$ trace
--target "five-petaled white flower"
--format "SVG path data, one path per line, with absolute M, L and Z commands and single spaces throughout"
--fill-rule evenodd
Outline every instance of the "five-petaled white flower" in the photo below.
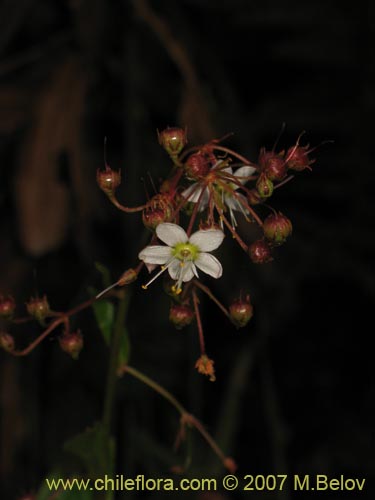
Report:
M 238 183 L 245 184 L 250 176 L 256 171 L 256 167 L 246 166 L 242 166 L 234 172 L 231 167 L 226 167 L 222 169 L 218 168 L 222 162 L 220 159 L 212 168 L 212 170 L 218 170 L 225 178 L 225 174 L 228 174 L 228 177 L 236 177 L 237 183 L 228 180 L 222 179 L 222 182 L 228 186 L 228 190 L 225 189 L 218 184 L 214 187 L 221 192 L 222 202 L 228 207 L 230 214 L 232 226 L 235 227 L 237 223 L 234 213 L 234 211 L 239 211 L 243 213 L 246 218 L 248 214 L 248 210 L 245 208 L 247 203 L 245 197 L 239 193 L 233 193 L 240 188 Z M 199 201 L 199 211 L 203 211 L 208 205 L 210 197 L 210 192 L 208 187 L 203 188 L 199 183 L 194 183 L 182 192 L 182 196 L 189 202 L 196 203 Z M 221 175 L 217 178 L 221 180 Z M 202 192 L 204 188 L 204 194 Z
M 184 229 L 176 224 L 170 223 L 161 223 L 156 228 L 156 236 L 168 246 L 154 245 L 147 246 L 139 254 L 139 259 L 144 261 L 146 265 L 162 265 L 161 270 L 142 288 L 147 288 L 158 276 L 168 269 L 169 274 L 176 282 L 173 289 L 176 294 L 180 293 L 182 283 L 190 281 L 194 276 L 198 277 L 197 267 L 205 273 L 215 278 L 221 277 L 222 273 L 222 267 L 218 259 L 209 253 L 220 246 L 224 237 L 224 233 L 218 229 L 199 230 L 193 234 L 189 238 Z

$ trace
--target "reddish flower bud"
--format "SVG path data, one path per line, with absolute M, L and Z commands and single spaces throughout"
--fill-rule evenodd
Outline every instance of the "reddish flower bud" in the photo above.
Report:
M 214 365 L 214 361 L 211 359 L 206 356 L 208 355 L 203 354 L 197 361 L 195 365 L 195 367 L 199 373 L 205 375 L 209 376 L 209 380 L 213 382 L 216 380 Z
M 130 268 L 124 272 L 119 279 L 117 283 L 120 286 L 124 286 L 130 284 L 136 280 L 138 275 L 137 275 L 136 271 L 132 268 Z
M 28 494 L 26 494 L 16 500 L 36 500 L 37 497 L 34 495 L 30 493 Z
M 259 193 L 256 189 L 252 189 L 248 192 L 247 197 L 247 199 L 250 204 L 251 205 L 253 206 L 258 204 L 262 202 L 263 200 Z
M 199 223 L 199 230 L 221 230 L 220 225 L 213 222 L 205 221 L 201 220 Z
M 252 262 L 257 264 L 261 264 L 271 262 L 273 259 L 270 247 L 267 242 L 263 239 L 256 241 L 249 246 L 249 255 Z
M 6 351 L 8 352 L 12 352 L 14 350 L 15 344 L 13 336 L 6 332 L 0 332 L 0 347 Z
M 299 146 L 294 146 L 289 149 L 286 156 L 287 162 L 287 168 L 297 171 L 301 171 L 309 167 L 310 164 L 313 163 L 313 160 L 310 160 L 308 156 L 309 150 L 308 152 L 309 145 L 303 147 Z
M 0 317 L 8 319 L 11 318 L 15 310 L 16 305 L 14 300 L 11 296 L 6 297 L 0 296 Z
M 166 195 L 161 194 L 157 194 L 147 203 L 146 207 L 143 211 L 142 216 L 142 221 L 146 228 L 153 230 L 161 223 L 166 222 L 172 222 L 174 219 L 174 208 L 170 198 Z
M 267 198 L 271 196 L 273 192 L 273 184 L 271 180 L 267 177 L 265 173 L 261 173 L 258 178 L 257 182 L 256 183 L 256 188 L 259 194 L 262 198 Z
M 112 170 L 107 164 L 104 171 L 97 169 L 97 183 L 101 190 L 109 196 L 113 195 L 118 186 L 121 184 L 121 170 L 117 171 Z
M 287 217 L 280 213 L 276 214 L 270 214 L 265 220 L 263 224 L 263 228 L 264 234 L 268 241 L 277 246 L 283 244 L 286 240 L 292 233 L 292 223 Z
M 170 310 L 169 315 L 169 319 L 177 329 L 181 329 L 184 327 L 190 325 L 194 318 L 194 313 L 190 306 L 186 305 L 178 304 L 172 304 Z
M 200 151 L 189 156 L 184 165 L 185 172 L 187 177 L 192 180 L 198 180 L 203 178 L 207 175 L 210 170 L 210 163 L 206 155 L 202 154 Z
M 59 339 L 60 346 L 63 351 L 70 355 L 73 359 L 77 359 L 83 347 L 83 338 L 81 332 L 77 331 L 71 333 L 65 332 Z
M 177 156 L 183 149 L 187 142 L 187 136 L 186 129 L 175 127 L 168 127 L 161 132 L 158 131 L 158 137 L 159 143 L 166 151 L 170 156 Z
M 285 176 L 287 171 L 287 167 L 285 161 L 282 156 L 282 154 L 277 154 L 272 151 L 267 151 L 263 148 L 262 148 L 259 159 L 259 163 L 261 167 L 261 169 L 271 181 L 278 181 L 282 180 Z
M 238 328 L 244 327 L 249 322 L 253 315 L 253 307 L 250 301 L 250 297 L 248 294 L 245 299 L 240 298 L 233 301 L 229 308 L 230 317 L 235 326 Z
M 43 298 L 31 298 L 29 302 L 26 305 L 28 314 L 33 317 L 39 321 L 43 321 L 51 312 L 49 304 L 45 295 Z

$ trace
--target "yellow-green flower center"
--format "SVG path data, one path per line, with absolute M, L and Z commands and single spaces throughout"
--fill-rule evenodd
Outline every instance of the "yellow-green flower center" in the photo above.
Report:
M 196 246 L 190 243 L 178 243 L 173 247 L 172 251 L 172 255 L 176 258 L 182 261 L 195 261 L 198 256 L 199 252 L 199 248 Z

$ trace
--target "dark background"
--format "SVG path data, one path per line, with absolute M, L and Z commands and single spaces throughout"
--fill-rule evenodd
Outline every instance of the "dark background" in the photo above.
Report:
M 256 267 L 232 244 L 222 256 L 225 274 L 212 288 L 226 304 L 243 288 L 250 292 L 256 313 L 249 327 L 238 331 L 208 301 L 202 300 L 208 352 L 215 359 L 218 379 L 213 385 L 192 369 L 199 350 L 194 327 L 179 333 L 168 322 L 169 301 L 158 282 L 146 293 L 134 284 L 128 324 L 132 342 L 132 364 L 168 388 L 202 421 L 239 465 L 239 475 L 256 473 L 323 474 L 367 479 L 366 490 L 361 493 L 326 493 L 332 498 L 372 498 L 374 493 L 374 445 L 373 306 L 374 282 L 369 263 L 374 250 L 373 197 L 374 26 L 372 2 L 272 0 L 170 1 L 139 2 L 7 0 L 0 4 L 0 225 L 0 292 L 15 296 L 20 314 L 30 295 L 46 293 L 53 308 L 62 311 L 86 299 L 88 285 L 101 286 L 94 262 L 103 262 L 115 276 L 136 262 L 137 254 L 148 240 L 139 215 L 125 215 L 113 208 L 95 184 L 96 169 L 103 167 L 103 142 L 106 135 L 108 163 L 124 175 L 119 197 L 131 204 L 144 202 L 144 182 L 151 193 L 150 176 L 157 185 L 171 168 L 167 157 L 157 144 L 156 131 L 168 125 L 187 125 L 190 145 L 234 132 L 227 144 L 255 161 L 262 146 L 271 148 L 284 122 L 286 126 L 278 148 L 290 147 L 304 129 L 303 144 L 318 145 L 327 140 L 334 141 L 315 149 L 313 171 L 301 173 L 273 196 L 271 204 L 289 216 L 295 229 L 291 240 L 279 249 L 274 263 Z M 101 416 L 107 353 L 90 311 L 78 315 L 74 324 L 82 329 L 86 345 L 78 363 L 60 351 L 55 334 L 24 360 L 0 353 L 1 443 L 0 470 L 3 498 L 12 500 L 37 487 L 60 460 L 63 442 Z M 120 382 L 116 409 L 117 471 L 131 477 L 143 472 L 148 477 L 168 474 L 170 466 L 183 461 L 183 453 L 175 454 L 172 449 L 179 418 L 168 404 L 139 383 L 127 378 Z M 222 469 L 201 437 L 193 437 L 191 475 L 211 476 Z M 252 498 L 303 498 L 290 491 L 252 494 Z M 37 326 L 15 332 L 22 346 L 38 333 Z

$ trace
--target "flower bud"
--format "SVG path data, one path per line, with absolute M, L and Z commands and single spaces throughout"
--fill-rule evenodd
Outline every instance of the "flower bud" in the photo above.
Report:
M 14 351 L 15 343 L 13 336 L 6 332 L 0 332 L 0 347 L 5 350 L 5 351 L 10 352 Z
M 169 319 L 177 329 L 181 329 L 186 326 L 190 325 L 194 318 L 194 313 L 190 306 L 181 304 L 172 304 L 170 310 L 169 315 Z
M 65 331 L 59 339 L 60 346 L 62 350 L 68 354 L 75 360 L 77 360 L 81 351 L 83 347 L 83 338 L 81 333 L 79 330 L 76 332 L 69 333 Z
M 253 263 L 257 264 L 270 263 L 273 259 L 270 247 L 267 242 L 263 239 L 253 242 L 249 247 L 249 254 L 250 258 Z
M 178 127 L 168 127 L 161 132 L 158 131 L 158 137 L 159 143 L 171 157 L 176 157 L 183 149 L 187 142 L 187 135 L 186 130 Z
M 199 223 L 199 230 L 221 230 L 220 225 L 214 222 L 206 221 L 201 220 Z
M 262 170 L 271 181 L 278 181 L 282 180 L 285 176 L 287 171 L 287 167 L 285 161 L 282 156 L 282 154 L 277 154 L 272 151 L 267 151 L 263 148 L 262 148 L 259 159 L 259 163 Z
M 214 361 L 211 359 L 206 356 L 208 355 L 203 354 L 197 361 L 195 365 L 195 367 L 199 373 L 205 375 L 209 376 L 209 380 L 213 382 L 216 380 L 215 372 L 214 367 Z
M 308 152 L 309 145 L 303 147 L 299 146 L 294 146 L 289 149 L 286 156 L 287 160 L 287 167 L 292 170 L 301 171 L 309 167 L 310 164 L 313 163 L 313 160 L 310 160 L 308 156 Z
M 210 164 L 208 159 L 206 155 L 202 154 L 200 151 L 189 156 L 184 165 L 185 172 L 187 177 L 192 180 L 198 180 L 203 178 L 207 175 L 210 170 Z
M 8 319 L 12 317 L 15 310 L 16 305 L 14 300 L 11 296 L 6 297 L 0 296 L 0 317 L 3 318 Z
M 37 497 L 34 495 L 30 493 L 28 494 L 26 494 L 16 500 L 36 500 Z
M 286 240 L 292 233 L 292 223 L 287 217 L 280 213 L 276 214 L 270 214 L 265 220 L 263 224 L 263 228 L 264 234 L 268 241 L 270 241 L 273 245 L 277 246 L 283 244 Z
M 256 188 L 259 194 L 262 198 L 267 198 L 271 196 L 273 192 L 273 184 L 271 180 L 266 176 L 266 174 L 262 172 L 259 176 L 257 181 L 256 184 Z
M 233 301 L 229 308 L 230 317 L 235 326 L 238 328 L 244 327 L 249 322 L 253 315 L 253 307 L 250 302 L 250 297 L 248 294 L 245 299 L 240 298 Z
M 44 294 L 43 298 L 35 297 L 37 298 L 31 298 L 30 300 L 26 305 L 28 314 L 33 317 L 39 321 L 43 321 L 51 312 L 49 304 L 45 295 Z
M 124 286 L 130 284 L 136 280 L 138 276 L 136 272 L 133 268 L 130 268 L 124 272 L 119 279 L 117 283 L 120 286 Z
M 142 216 L 142 220 L 145 227 L 153 231 L 160 223 L 167 222 L 172 222 L 174 219 L 174 208 L 170 198 L 164 194 L 157 194 L 147 203 L 146 207 L 143 211 Z
M 97 169 L 97 183 L 101 190 L 109 196 L 113 195 L 118 186 L 121 184 L 121 170 L 117 171 L 112 170 L 107 164 L 104 171 Z
M 263 201 L 263 200 L 259 193 L 256 189 L 251 189 L 247 194 L 247 199 L 251 206 L 257 205 Z

